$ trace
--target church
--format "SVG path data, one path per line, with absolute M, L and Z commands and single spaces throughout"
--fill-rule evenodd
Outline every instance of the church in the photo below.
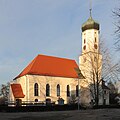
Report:
M 82 32 L 82 52 L 80 56 L 79 57 L 79 64 L 77 64 L 75 60 L 45 55 L 40 54 L 35 57 L 23 70 L 18 76 L 16 76 L 10 84 L 10 90 L 9 97 L 8 101 L 11 106 L 13 102 L 14 103 L 19 102 L 23 105 L 34 105 L 39 104 L 37 105 L 56 104 L 62 105 L 65 104 L 78 103 L 82 104 L 89 105 L 94 102 L 94 95 L 95 91 L 92 89 L 95 87 L 90 87 L 96 82 L 96 78 L 101 79 L 102 60 L 102 56 L 99 52 L 99 38 L 100 26 L 92 17 L 90 12 L 90 16 L 87 21 L 83 24 L 81 28 Z M 109 103 L 109 88 L 105 85 L 104 81 L 100 82 L 100 86 L 101 86 L 98 103 L 100 105 L 104 105 L 102 104 L 108 105 Z

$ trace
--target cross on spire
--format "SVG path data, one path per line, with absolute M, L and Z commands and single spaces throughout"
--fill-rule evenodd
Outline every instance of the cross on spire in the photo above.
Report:
M 90 18 L 92 15 L 92 0 L 90 0 L 89 8 L 90 12 Z

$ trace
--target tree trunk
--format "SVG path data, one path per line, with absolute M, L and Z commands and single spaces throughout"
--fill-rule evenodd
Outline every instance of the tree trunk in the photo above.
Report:
M 97 81 L 96 88 L 97 86 L 96 91 L 97 89 L 96 94 L 96 106 L 98 106 L 99 102 L 99 82 L 98 73 L 97 71 L 96 76 Z

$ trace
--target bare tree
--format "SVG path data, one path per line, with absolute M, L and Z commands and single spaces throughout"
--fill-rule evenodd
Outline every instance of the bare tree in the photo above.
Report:
M 9 83 L 5 84 L 2 84 L 1 87 L 0 92 L 1 96 L 2 96 L 7 99 L 8 98 L 9 90 Z
M 111 78 L 112 80 L 113 74 L 115 78 L 116 77 L 118 76 L 115 73 L 117 65 L 114 65 L 111 60 L 108 48 L 104 46 L 104 43 L 101 39 L 100 42 L 98 49 L 93 49 L 88 53 L 84 54 L 82 58 L 83 64 L 80 65 L 82 71 L 85 76 L 85 78 L 87 79 L 83 80 L 83 84 L 89 85 L 88 86 L 89 90 L 91 94 L 92 100 L 94 100 L 96 106 L 97 104 L 98 106 L 99 101 L 99 97 L 101 96 L 103 91 L 102 90 L 102 80 L 104 79 L 105 82 L 108 82 Z
M 5 101 L 9 100 L 8 99 L 9 91 L 9 83 L 5 84 L 2 84 L 0 90 L 0 92 L 1 100 L 0 100 L 2 104 L 6 102 Z
M 120 8 L 117 8 L 113 10 L 113 14 L 115 17 L 115 23 L 114 24 L 116 28 L 115 30 L 115 34 L 117 38 L 115 42 L 116 49 L 119 51 L 120 51 Z

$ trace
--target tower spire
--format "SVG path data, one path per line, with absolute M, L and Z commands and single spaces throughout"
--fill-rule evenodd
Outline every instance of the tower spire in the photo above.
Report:
M 89 6 L 90 16 L 91 18 L 92 16 L 92 0 L 90 0 Z

